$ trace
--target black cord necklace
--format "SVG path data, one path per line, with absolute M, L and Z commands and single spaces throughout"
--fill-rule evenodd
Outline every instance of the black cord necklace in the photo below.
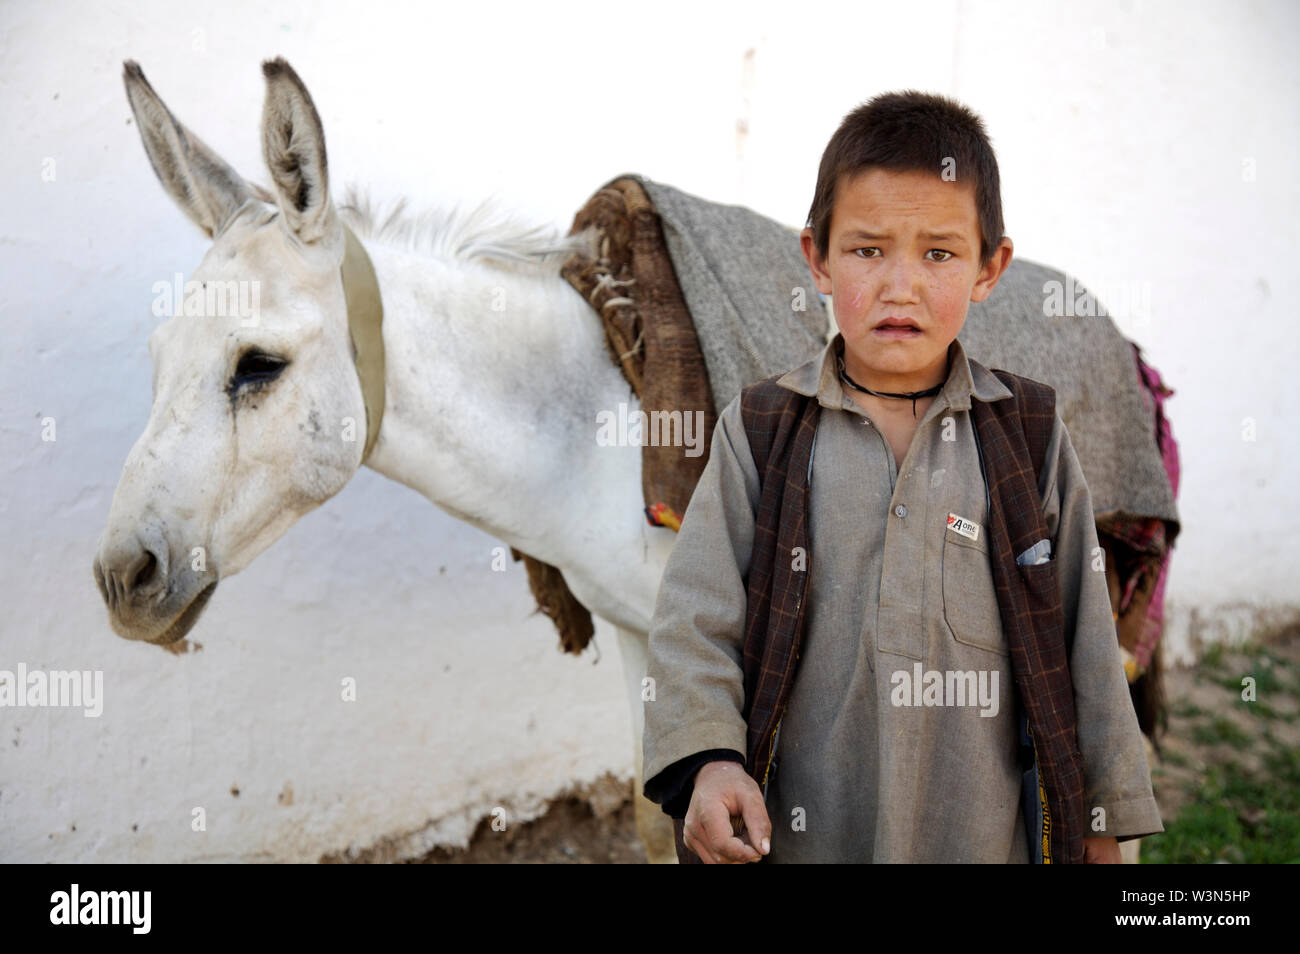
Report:
M 916 416 L 916 410 L 915 401 L 920 398 L 936 395 L 943 389 L 943 382 L 925 390 L 903 393 L 878 392 L 860 385 L 849 376 L 842 356 L 836 356 L 840 375 L 846 384 L 857 390 L 875 396 L 892 398 L 909 399 L 913 401 L 913 415 Z

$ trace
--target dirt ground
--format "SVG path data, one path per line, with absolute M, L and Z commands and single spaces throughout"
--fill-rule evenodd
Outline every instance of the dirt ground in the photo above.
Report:
M 1263 656 L 1232 651 L 1214 651 L 1200 667 L 1167 670 L 1165 688 L 1169 716 L 1168 731 L 1160 737 L 1161 754 L 1152 760 L 1153 786 L 1165 825 L 1174 819 L 1210 766 L 1235 762 L 1249 769 L 1260 769 L 1261 747 L 1253 743 L 1265 732 L 1269 744 L 1300 748 L 1300 723 L 1295 682 L 1288 683 L 1284 691 L 1261 692 L 1260 700 L 1278 714 L 1262 728 L 1258 717 L 1239 704 L 1227 684 L 1258 670 Z M 626 788 L 627 797 L 617 809 L 601 814 L 588 799 L 573 797 L 556 802 L 542 817 L 504 832 L 492 831 L 488 819 L 481 823 L 467 850 L 437 849 L 412 863 L 447 864 L 503 863 L 645 863 L 645 856 L 636 834 L 631 801 L 632 785 L 608 777 L 602 784 Z M 1300 674 L 1300 625 L 1266 637 L 1268 668 Z
M 633 814 L 631 782 L 621 783 L 611 778 L 610 782 L 626 788 L 626 800 L 612 813 L 600 816 L 586 799 L 571 797 L 553 803 L 548 811 L 538 819 L 502 832 L 492 831 L 488 819 L 480 823 L 468 849 L 460 850 L 438 848 L 412 863 L 436 864 L 549 863 L 646 863 L 646 857 L 636 832 Z

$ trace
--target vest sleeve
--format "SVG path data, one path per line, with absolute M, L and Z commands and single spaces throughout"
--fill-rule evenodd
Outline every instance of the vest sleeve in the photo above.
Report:
M 759 493 L 758 477 L 746 438 L 737 397 L 720 414 L 712 438 L 708 464 L 695 488 L 668 559 L 657 597 L 649 635 L 647 674 L 652 697 L 644 702 L 643 759 L 646 797 L 658 801 L 664 797 L 667 780 L 656 777 L 682 759 L 711 749 L 726 749 L 738 753 L 742 762 L 746 752 L 746 725 L 741 715 L 744 703 L 742 649 L 747 602 L 745 580 L 749 565 Z
M 1067 429 L 1058 412 L 1040 483 L 1059 577 L 1066 640 L 1073 639 L 1070 667 L 1076 703 L 1077 735 L 1084 770 L 1087 837 L 1117 837 L 1120 841 L 1164 831 L 1152 789 L 1145 741 L 1138 725 L 1122 663 L 1090 494 Z

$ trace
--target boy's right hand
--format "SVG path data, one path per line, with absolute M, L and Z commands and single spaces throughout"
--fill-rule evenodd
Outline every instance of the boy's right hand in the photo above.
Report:
M 721 760 L 707 763 L 697 772 L 694 782 L 694 790 L 684 822 L 683 842 L 706 863 L 741 863 L 758 861 L 770 851 L 771 824 L 760 787 L 739 762 Z M 749 844 L 736 835 L 732 821 L 735 816 L 743 820 L 743 830 L 748 836 Z

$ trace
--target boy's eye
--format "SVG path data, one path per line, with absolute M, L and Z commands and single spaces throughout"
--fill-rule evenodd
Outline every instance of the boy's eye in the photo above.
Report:
M 930 249 L 926 254 L 935 253 L 946 257 L 938 259 L 931 259 L 937 263 L 947 262 L 955 254 L 945 250 L 937 249 Z M 879 255 L 861 255 L 858 253 L 870 252 L 874 252 L 878 253 L 880 251 L 878 247 L 861 247 L 853 250 L 853 253 L 863 258 L 875 258 Z

